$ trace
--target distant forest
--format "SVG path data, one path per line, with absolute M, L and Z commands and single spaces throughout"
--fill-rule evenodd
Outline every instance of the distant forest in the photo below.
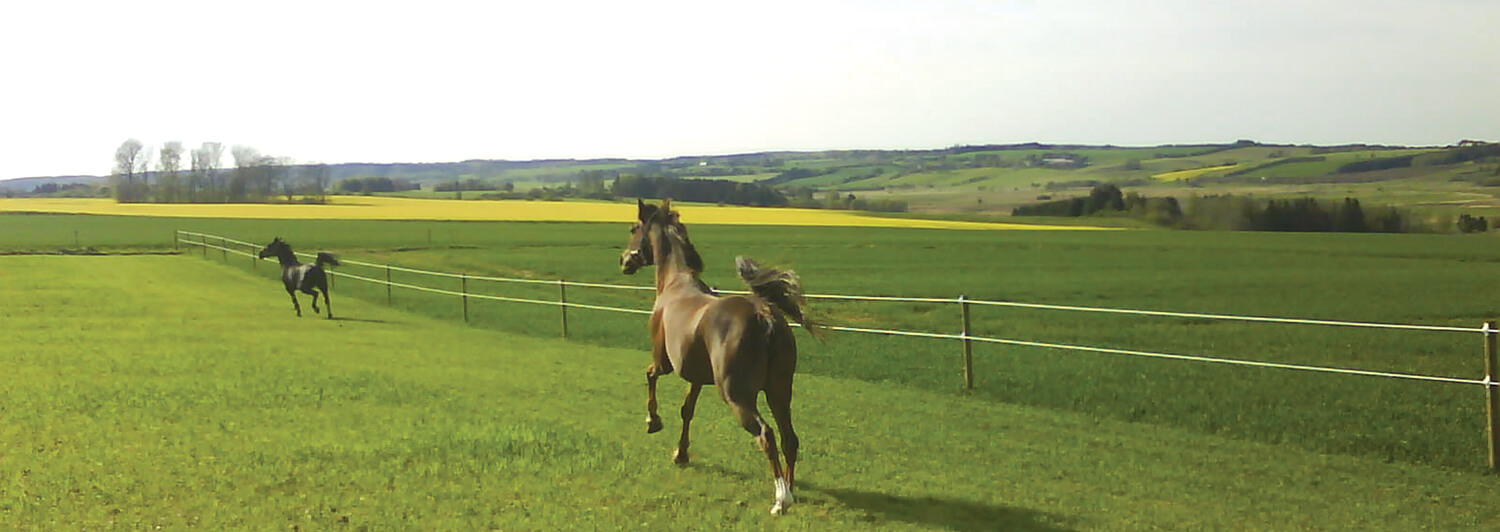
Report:
M 1146 220 L 1161 226 L 1186 229 L 1293 232 L 1376 232 L 1389 233 L 1447 231 L 1446 227 L 1434 227 L 1400 209 L 1389 207 L 1367 209 L 1355 198 L 1332 201 L 1311 198 L 1265 199 L 1236 195 L 1213 195 L 1190 198 L 1185 206 L 1174 197 L 1150 198 L 1135 193 L 1125 194 L 1114 184 L 1102 184 L 1094 187 L 1089 196 L 1044 202 L 1017 207 L 1011 213 L 1016 216 L 1126 216 Z M 1481 232 L 1489 230 L 1486 218 L 1464 215 L 1458 220 L 1456 230 L 1463 232 Z

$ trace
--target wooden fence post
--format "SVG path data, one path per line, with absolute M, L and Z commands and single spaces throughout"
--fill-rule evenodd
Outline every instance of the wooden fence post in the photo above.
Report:
M 1485 372 L 1488 454 L 1488 460 L 1491 472 L 1500 472 L 1500 397 L 1497 388 L 1500 384 L 1496 379 L 1497 363 L 1497 331 L 1495 321 L 1484 322 Z
M 460 274 L 461 282 L 461 295 L 463 310 L 463 318 L 466 324 L 469 322 L 468 302 L 467 291 L 467 274 Z
M 388 264 L 385 267 L 387 294 L 387 301 L 389 307 L 393 305 L 392 291 L 391 278 L 391 268 Z
M 174 253 L 178 252 L 180 250 L 179 245 L 179 231 L 174 229 L 173 233 Z
M 221 254 L 222 260 L 227 264 L 227 239 L 221 236 L 221 244 L 220 242 Z
M 200 234 L 200 239 L 201 243 L 200 247 L 202 251 L 202 256 L 206 259 L 207 243 L 207 234 Z
M 965 295 L 960 295 L 958 301 L 961 307 L 962 321 L 962 330 L 961 334 L 963 343 L 964 363 L 964 377 L 966 389 L 973 389 L 973 373 L 972 342 L 969 338 L 971 333 L 970 304 Z
M 560 302 L 559 306 L 561 313 L 561 334 L 562 338 L 568 338 L 568 332 L 567 308 L 566 285 L 566 281 L 560 279 L 558 282 Z

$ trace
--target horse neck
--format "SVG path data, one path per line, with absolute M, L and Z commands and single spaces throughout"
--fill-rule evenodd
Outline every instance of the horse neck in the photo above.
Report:
M 293 251 L 289 248 L 286 248 L 278 252 L 278 261 L 283 266 L 293 266 L 300 265 L 300 263 L 297 259 Z
M 659 228 L 651 232 L 653 258 L 656 265 L 656 286 L 658 294 L 674 289 L 689 287 L 696 289 L 704 285 L 698 278 L 700 272 L 696 271 L 689 267 L 685 254 L 685 244 L 668 234 L 665 228 Z

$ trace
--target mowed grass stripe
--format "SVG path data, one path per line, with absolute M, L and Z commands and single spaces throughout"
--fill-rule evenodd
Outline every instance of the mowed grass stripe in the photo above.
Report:
M 803 446 L 798 506 L 781 518 L 766 514 L 772 492 L 764 461 L 711 395 L 706 395 L 695 422 L 693 465 L 679 469 L 668 463 L 674 430 L 647 436 L 642 429 L 644 353 L 488 332 L 403 313 L 333 294 L 340 320 L 295 317 L 277 284 L 236 269 L 186 257 L 0 257 L 0 315 L 11 337 L 0 348 L 0 365 L 9 369 L 0 391 L 0 528 L 44 530 L 114 525 L 122 528 L 301 529 L 743 529 L 1116 530 L 1143 529 L 1467 529 L 1500 524 L 1492 504 L 1495 478 L 1271 446 L 859 381 L 800 375 L 796 408 Z M 684 385 L 671 378 L 661 387 L 670 430 Z

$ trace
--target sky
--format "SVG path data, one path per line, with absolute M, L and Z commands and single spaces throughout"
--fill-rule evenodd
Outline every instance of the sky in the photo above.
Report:
M 1138 146 L 1247 140 L 1275 143 L 1445 145 L 1465 139 L 1500 140 L 1500 3 L 1486 0 L 1028 1 L 680 1 L 413 2 L 300 0 L 83 2 L 60 0 L 0 5 L 0 178 L 110 173 L 115 149 L 132 137 L 154 149 L 175 140 L 191 149 L 206 141 L 245 146 L 297 162 L 441 162 L 471 159 L 648 158 L 787 150 L 941 148 L 959 144 L 1042 142 Z

